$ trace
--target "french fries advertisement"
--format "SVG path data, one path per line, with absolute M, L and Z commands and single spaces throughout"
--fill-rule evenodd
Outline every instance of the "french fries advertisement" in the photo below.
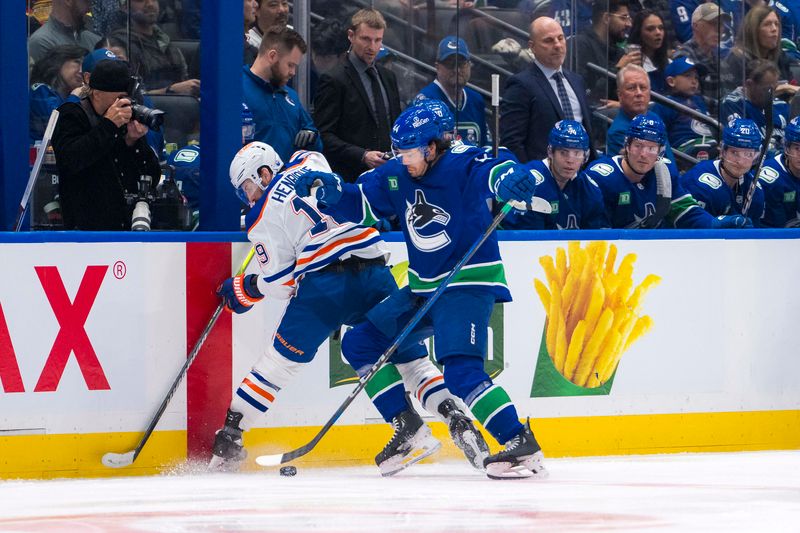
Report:
M 543 256 L 539 258 L 546 280 L 534 279 L 534 286 L 547 316 L 531 393 L 533 397 L 609 394 L 621 356 L 654 326 L 651 316 L 641 314 L 644 298 L 648 291 L 660 282 L 661 278 L 654 274 L 647 274 L 639 284 L 634 286 L 634 266 L 637 256 L 633 253 L 626 254 L 617 264 L 618 247 L 603 241 L 592 241 L 582 248 L 579 241 L 568 242 L 567 250 L 559 246 L 554 256 Z

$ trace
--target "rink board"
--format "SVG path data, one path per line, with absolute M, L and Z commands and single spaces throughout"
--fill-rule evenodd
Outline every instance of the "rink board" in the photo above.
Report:
M 106 451 L 125 452 L 134 447 L 217 304 L 213 291 L 220 278 L 237 269 L 248 248 L 244 242 L 7 242 L 2 245 L 0 315 L 0 477 L 58 477 L 150 473 L 189 458 L 203 459 L 238 382 L 264 349 L 283 310 L 281 303 L 266 300 L 246 315 L 222 315 L 135 466 L 120 471 L 104 469 L 98 460 Z M 800 448 L 800 367 L 793 328 L 800 309 L 795 286 L 795 266 L 800 263 L 799 234 L 756 232 L 753 239 L 674 239 L 672 233 L 644 232 L 620 239 L 612 233 L 578 233 L 584 239 L 602 237 L 618 246 L 617 266 L 625 254 L 636 253 L 632 277 L 634 286 L 651 273 L 662 279 L 643 299 L 640 312 L 652 318 L 653 328 L 623 352 L 609 393 L 601 395 L 534 395 L 533 390 L 546 315 L 532 279 L 547 280 L 540 261 L 568 243 L 554 240 L 526 241 L 527 234 L 505 234 L 500 246 L 514 299 L 493 322 L 489 367 L 516 403 L 520 416 L 530 416 L 547 455 L 556 456 Z M 335 348 L 325 343 L 294 385 L 283 389 L 262 425 L 246 436 L 252 454 L 283 451 L 304 444 L 325 421 L 353 387 Z M 360 396 L 303 464 L 367 464 L 391 433 L 369 402 Z M 406 259 L 403 242 L 389 242 L 393 265 Z M 442 457 L 456 457 L 456 451 L 446 443 Z M 446 440 L 445 427 L 434 423 L 434 431 Z

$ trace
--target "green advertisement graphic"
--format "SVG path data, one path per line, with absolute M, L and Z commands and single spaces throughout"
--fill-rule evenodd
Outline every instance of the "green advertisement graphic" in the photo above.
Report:
M 537 397 L 589 396 L 594 395 L 609 395 L 616 373 L 616 368 L 606 383 L 596 388 L 590 388 L 582 387 L 571 382 L 562 375 L 555 367 L 552 360 L 547 351 L 546 342 L 546 327 L 542 335 L 530 397 Z

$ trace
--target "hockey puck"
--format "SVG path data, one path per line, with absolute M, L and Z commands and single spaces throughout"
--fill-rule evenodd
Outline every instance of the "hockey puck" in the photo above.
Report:
M 297 471 L 296 467 L 289 465 L 290 466 L 285 466 L 280 468 L 280 475 L 289 477 L 294 476 L 296 475 Z

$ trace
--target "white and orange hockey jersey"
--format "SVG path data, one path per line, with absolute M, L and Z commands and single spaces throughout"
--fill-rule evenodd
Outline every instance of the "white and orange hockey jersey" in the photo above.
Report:
M 272 179 L 263 195 L 254 205 L 246 217 L 247 237 L 252 243 L 263 275 L 259 276 L 258 287 L 263 294 L 283 299 L 292 296 L 297 282 L 304 274 L 322 269 L 333 262 L 355 256 L 367 259 L 388 258 L 389 254 L 378 231 L 373 228 L 348 222 L 338 222 L 330 216 L 319 212 L 314 197 L 301 197 L 296 194 L 294 185 L 297 177 L 312 170 L 332 172 L 322 153 L 310 151 L 299 151 L 294 153 L 284 169 Z

